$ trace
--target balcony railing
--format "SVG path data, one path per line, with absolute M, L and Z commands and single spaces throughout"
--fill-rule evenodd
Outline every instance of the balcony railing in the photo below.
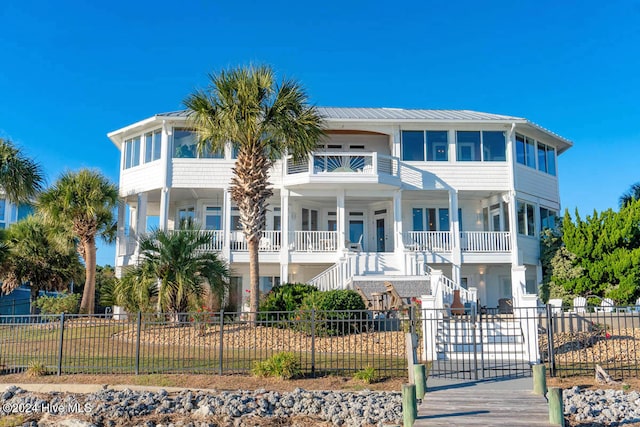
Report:
M 336 251 L 338 247 L 338 235 L 337 231 L 293 231 L 290 235 L 292 250 L 296 251 L 313 252 L 329 252 Z
M 258 251 L 261 252 L 279 252 L 281 247 L 281 231 L 263 231 L 259 242 Z M 231 234 L 231 238 L 230 243 L 232 251 L 244 252 L 248 252 L 248 244 L 242 231 L 233 231 Z
M 409 231 L 404 233 L 404 244 L 406 249 L 417 251 L 444 252 L 451 252 L 451 233 L 448 231 Z
M 399 162 L 397 158 L 376 153 L 352 152 L 323 152 L 312 154 L 309 159 L 299 160 L 295 160 L 292 158 L 288 158 L 286 171 L 287 175 L 291 175 L 305 173 L 315 176 L 329 176 L 332 174 L 342 174 L 371 176 L 380 175 L 399 176 Z
M 461 246 L 463 251 L 472 252 L 510 252 L 511 248 L 510 232 L 498 232 L 476 231 L 468 231 L 466 232 L 461 232 Z

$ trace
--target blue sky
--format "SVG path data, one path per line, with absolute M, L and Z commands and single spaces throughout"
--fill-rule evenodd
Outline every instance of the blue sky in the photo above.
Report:
M 640 3 L 633 1 L 489 1 L 414 2 L 350 1 L 297 2 L 276 1 L 236 2 L 205 0 L 176 1 L 59 1 L 3 0 L 0 4 L 0 136 L 12 138 L 43 165 L 51 184 L 64 169 L 97 167 L 117 183 L 119 155 L 105 133 L 160 112 L 182 109 L 181 102 L 191 90 L 205 85 L 207 73 L 246 63 L 270 63 L 280 74 L 299 80 L 317 105 L 416 108 L 468 109 L 525 117 L 572 140 L 576 146 L 560 157 L 559 172 L 563 207 L 585 213 L 617 206 L 618 196 L 640 178 L 637 165 L 640 154 Z M 114 248 L 100 247 L 98 264 L 114 263 Z

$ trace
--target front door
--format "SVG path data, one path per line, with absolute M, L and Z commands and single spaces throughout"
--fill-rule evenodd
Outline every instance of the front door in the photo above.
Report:
M 374 217 L 375 231 L 375 242 L 376 252 L 387 252 L 387 232 L 386 228 L 387 212 L 388 211 L 385 209 L 375 211 Z

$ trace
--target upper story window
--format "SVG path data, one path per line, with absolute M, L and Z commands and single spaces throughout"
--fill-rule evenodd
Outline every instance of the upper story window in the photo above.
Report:
M 205 210 L 204 227 L 207 230 L 222 230 L 222 208 L 218 206 L 206 206 Z
M 540 230 L 549 229 L 553 229 L 556 227 L 557 219 L 557 212 L 546 208 L 540 207 Z
M 180 128 L 175 128 L 173 134 L 173 158 L 224 158 L 224 150 L 212 151 L 207 147 L 200 154 L 198 151 L 198 141 L 196 132 L 192 130 Z
M 161 153 L 161 130 L 155 130 L 157 131 L 146 133 L 145 136 L 145 153 L 144 162 L 147 163 L 156 160 L 160 159 Z
M 504 132 L 500 131 L 456 131 L 457 161 L 506 161 L 506 145 Z
M 448 131 L 402 131 L 402 159 L 409 161 L 441 161 L 448 161 Z
M 450 231 L 449 208 L 413 208 L 412 211 L 413 231 Z
M 517 204 L 518 232 L 520 234 L 530 236 L 535 236 L 535 222 L 534 207 L 532 204 L 520 201 L 518 201 Z
M 140 165 L 141 142 L 141 138 L 139 136 L 124 141 L 124 169 L 126 169 Z
M 178 209 L 178 229 L 184 229 L 194 224 L 195 214 L 195 208 L 192 206 L 186 207 Z
M 556 176 L 556 169 L 555 148 L 535 140 L 531 138 L 516 134 L 516 158 L 518 163 L 523 164 L 527 166 L 550 174 Z
M 2 229 L 6 228 L 6 215 L 5 211 L 6 211 L 7 204 L 5 199 L 0 199 L 0 229 Z

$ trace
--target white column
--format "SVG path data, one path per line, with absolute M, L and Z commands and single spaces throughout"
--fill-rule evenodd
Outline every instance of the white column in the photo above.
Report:
M 520 306 L 521 297 L 526 294 L 526 268 L 523 264 L 519 266 L 512 266 L 511 272 L 512 284 L 512 294 L 514 306 Z
M 283 189 L 281 192 L 281 237 L 280 260 L 281 269 L 280 274 L 281 282 L 284 283 L 288 282 L 289 258 L 289 223 L 290 225 L 289 216 L 289 190 Z
M 167 230 L 168 228 L 169 207 L 170 199 L 170 189 L 165 187 L 161 189 L 160 205 L 159 220 L 159 228 L 162 230 Z
M 400 158 L 401 156 L 401 130 L 399 126 L 394 126 L 393 132 L 391 136 L 392 152 L 391 150 L 392 156 Z
M 136 222 L 136 228 L 138 235 L 146 233 L 147 206 L 148 197 L 147 193 L 139 193 L 137 196 Z
M 117 223 L 116 246 L 116 261 L 119 256 L 126 255 L 127 241 L 125 235 L 125 222 L 126 204 L 123 199 L 119 199 L 117 207 Z M 114 265 L 118 265 L 117 260 Z
M 337 193 L 337 204 L 336 217 L 338 237 L 337 247 L 339 251 L 346 251 L 346 222 L 345 199 L 345 191 L 341 188 Z
M 537 325 L 538 317 L 538 299 L 536 295 L 523 295 L 520 300 L 519 305 L 514 308 L 514 313 L 517 318 L 519 318 L 522 329 L 524 341 L 523 345 L 527 358 L 530 363 L 540 363 L 540 358 L 538 342 L 538 329 Z
M 516 267 L 520 264 L 519 259 L 518 236 L 517 209 L 516 193 L 513 190 L 509 195 L 509 201 L 508 199 L 509 209 L 509 225 L 511 241 L 511 257 L 512 267 Z
M 459 284 L 460 282 L 461 255 L 460 234 L 460 227 L 458 215 L 458 191 L 453 189 L 449 191 L 449 198 L 450 226 L 452 242 L 452 278 L 453 282 Z
M 423 330 L 422 360 L 429 361 L 437 361 L 437 356 L 436 341 L 437 327 L 440 311 L 436 309 L 436 297 L 432 295 L 421 295 L 421 302 Z
M 402 216 L 402 190 L 396 190 L 393 195 L 393 209 L 394 231 L 394 252 L 402 254 L 404 251 L 403 235 Z
M 229 188 L 224 188 L 223 193 L 223 230 L 224 240 L 223 251 L 223 255 L 225 259 L 230 260 L 231 244 L 230 246 L 231 236 L 231 193 Z

